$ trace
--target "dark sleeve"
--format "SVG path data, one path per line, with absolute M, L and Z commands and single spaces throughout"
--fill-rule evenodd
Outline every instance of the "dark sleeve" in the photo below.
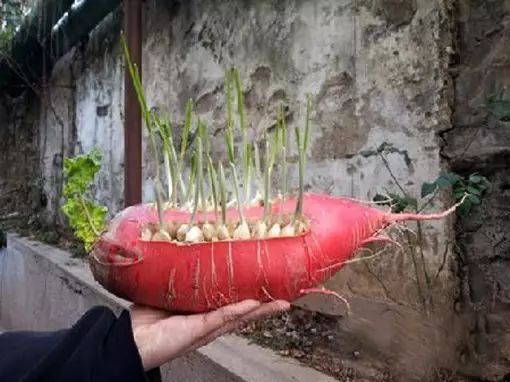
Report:
M 146 382 L 145 375 L 140 357 L 134 341 L 129 312 L 124 310 L 118 319 L 112 311 L 104 307 L 95 307 L 87 312 L 74 326 L 69 329 L 53 332 L 13 332 L 0 335 L 0 381 L 18 382 L 39 382 L 43 381 L 60 382 L 66 381 L 81 382 L 112 382 L 116 381 L 129 382 Z

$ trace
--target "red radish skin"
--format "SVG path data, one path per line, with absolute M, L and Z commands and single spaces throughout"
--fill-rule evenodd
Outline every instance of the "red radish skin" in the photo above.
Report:
M 300 236 L 258 239 L 221 241 L 190 244 L 185 243 L 142 241 L 140 236 L 143 225 L 158 222 L 155 206 L 140 205 L 127 208 L 114 218 L 105 233 L 100 236 L 88 258 L 95 278 L 105 289 L 120 297 L 133 302 L 172 311 L 192 313 L 205 312 L 246 299 L 255 299 L 265 302 L 275 298 L 291 301 L 305 294 L 317 291 L 316 287 L 337 272 L 362 245 L 379 239 L 377 235 L 382 229 L 395 222 L 409 220 L 431 220 L 443 218 L 454 211 L 455 206 L 443 213 L 431 215 L 409 214 L 391 214 L 349 199 L 333 197 L 321 194 L 304 194 L 303 212 L 309 223 L 309 229 Z M 167 210 L 164 214 L 165 221 L 189 222 L 189 214 L 183 211 Z M 260 220 L 263 216 L 263 207 L 252 207 L 243 211 L 248 221 Z M 289 198 L 283 205 L 284 213 L 291 213 L 295 207 L 295 198 Z M 197 214 L 196 221 L 214 221 L 214 212 L 206 216 Z M 238 220 L 236 209 L 230 209 L 227 218 Z M 278 214 L 281 203 L 274 203 L 273 213 Z

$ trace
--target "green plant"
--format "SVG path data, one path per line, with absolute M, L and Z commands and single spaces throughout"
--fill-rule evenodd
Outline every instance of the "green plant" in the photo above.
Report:
M 304 181 L 304 176 L 306 163 L 307 153 L 309 145 L 310 135 L 310 124 L 311 102 L 311 98 L 308 94 L 307 98 L 306 115 L 304 130 L 303 134 L 296 125 L 295 129 L 296 143 L 298 152 L 299 166 L 299 188 L 297 201 L 295 211 L 294 219 L 295 221 L 301 218 L 303 210 Z
M 485 106 L 491 114 L 495 116 L 498 119 L 502 121 L 506 121 L 506 122 L 510 121 L 510 99 L 498 98 L 494 97 L 490 97 L 487 101 Z
M 440 189 L 445 189 L 451 187 L 453 195 L 456 201 L 459 202 L 466 196 L 466 197 L 458 209 L 459 214 L 463 217 L 468 216 L 473 207 L 480 204 L 485 193 L 489 189 L 490 183 L 487 178 L 475 173 L 473 173 L 466 177 L 463 177 L 454 173 L 446 173 L 441 175 L 434 181 L 430 183 L 428 182 L 423 183 L 421 191 L 422 198 L 434 193 Z
M 94 242 L 104 229 L 106 224 L 107 208 L 97 204 L 88 197 L 88 193 L 91 185 L 97 173 L 100 169 L 102 156 L 101 152 L 97 149 L 93 149 L 87 154 L 79 155 L 72 158 L 64 158 L 64 171 L 65 181 L 63 191 L 63 196 L 65 200 L 62 210 L 67 217 L 70 225 L 78 239 L 82 241 L 87 252 L 90 250 Z
M 28 10 L 27 0 L 0 0 L 0 53 L 9 49 L 13 38 L 21 22 L 25 12 Z
M 271 177 L 277 154 L 278 148 L 278 132 L 275 132 L 272 137 L 272 140 L 266 133 L 264 138 L 265 144 L 265 160 L 264 167 L 263 190 L 264 216 L 263 220 L 265 224 L 269 224 L 269 218 L 271 207 L 270 203 L 271 187 Z
M 399 194 L 386 191 L 385 195 L 379 193 L 374 196 L 373 201 L 381 205 L 385 205 L 390 206 L 393 213 L 399 213 L 404 211 L 410 207 L 413 211 L 417 211 L 417 200 L 408 196 L 401 195 Z
M 155 187 L 156 204 L 158 213 L 158 218 L 160 230 L 162 230 L 164 225 L 163 218 L 163 192 L 160 175 L 161 173 L 159 155 L 156 140 L 156 133 L 155 129 L 162 130 L 158 126 L 155 119 L 155 114 L 150 111 L 146 100 L 138 67 L 132 62 L 128 46 L 124 36 L 122 33 L 121 40 L 125 59 L 139 103 L 141 110 L 142 117 L 148 130 L 156 172 L 154 179 Z
M 287 154 L 288 146 L 284 106 L 280 105 L 276 118 L 276 129 L 264 130 L 265 156 L 263 162 L 259 151 L 260 143 L 256 138 L 250 139 L 246 118 L 244 94 L 239 71 L 234 67 L 227 69 L 225 79 L 225 101 L 226 117 L 224 134 L 227 160 L 220 159 L 214 164 L 211 153 L 211 139 L 206 129 L 206 124 L 193 111 L 193 104 L 190 99 L 186 106 L 184 126 L 181 135 L 180 151 L 175 145 L 173 135 L 173 124 L 167 116 L 161 114 L 157 108 L 150 109 L 144 93 L 138 69 L 131 61 L 129 51 L 125 40 L 122 35 L 121 41 L 127 66 L 140 106 L 142 116 L 148 131 L 156 169 L 154 178 L 156 193 L 156 207 L 158 211 L 159 231 L 157 235 L 150 228 L 144 233 L 159 240 L 174 240 L 172 226 L 170 234 L 166 235 L 163 215 L 165 207 L 186 210 L 191 213 L 189 223 L 181 225 L 176 231 L 178 241 L 186 240 L 187 228 L 196 230 L 191 226 L 203 224 L 212 233 L 211 225 L 202 214 L 212 207 L 216 217 L 221 212 L 221 224 L 218 229 L 218 238 L 246 239 L 252 236 L 264 238 L 271 213 L 274 195 L 271 191 L 272 169 L 280 161 L 283 174 L 283 195 L 279 195 L 282 207 L 287 194 Z M 292 224 L 282 230 L 282 234 L 293 236 L 296 226 L 299 231 L 306 229 L 306 220 L 303 214 L 304 178 L 310 135 L 311 96 L 307 96 L 305 128 L 295 127 L 296 140 L 299 163 L 299 192 Z M 256 234 L 249 231 L 251 222 L 246 221 L 244 208 L 263 203 L 264 208 L 263 225 L 257 224 Z M 226 209 L 236 204 L 239 214 L 239 224 L 226 223 Z M 188 151 L 193 153 L 189 159 L 189 181 L 184 184 L 183 177 L 185 156 Z M 228 172 L 232 187 L 232 200 L 227 200 L 225 171 Z M 161 174 L 165 177 L 167 185 L 166 196 L 168 203 L 163 203 L 163 184 L 160 179 Z M 257 185 L 255 199 L 251 198 L 251 189 L 253 180 Z M 283 219 L 283 207 L 277 222 L 271 223 L 275 226 L 281 226 Z M 192 122 L 197 120 L 194 134 L 190 135 Z M 240 139 L 240 145 L 236 149 L 235 142 Z M 165 166 L 161 169 L 160 158 Z M 235 226 L 233 233 L 227 231 Z M 271 233 L 272 237 L 280 236 L 275 233 Z
M 451 188 L 455 201 L 460 202 L 465 198 L 458 210 L 460 216 L 465 217 L 469 214 L 474 206 L 480 204 L 485 193 L 489 189 L 490 183 L 487 178 L 475 173 L 473 173 L 466 177 L 463 177 L 455 173 L 450 172 L 439 175 L 433 182 L 423 182 L 421 189 L 421 198 L 425 198 L 431 195 L 433 195 L 429 200 L 433 199 L 439 190 Z M 383 193 L 378 193 L 374 196 L 373 201 L 381 205 L 386 205 L 391 207 L 391 211 L 395 213 L 399 213 L 409 209 L 413 211 L 419 211 L 418 206 L 418 201 L 406 194 L 402 194 L 386 191 Z

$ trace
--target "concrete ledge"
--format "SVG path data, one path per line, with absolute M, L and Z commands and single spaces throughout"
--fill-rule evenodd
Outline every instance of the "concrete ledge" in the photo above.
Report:
M 72 258 L 69 253 L 47 245 L 9 234 L 6 249 L 0 250 L 0 326 L 8 330 L 54 330 L 72 325 L 86 310 L 96 305 L 105 305 L 118 312 L 128 306 L 128 302 L 117 298 L 104 290 L 94 279 L 87 265 L 83 260 Z M 313 369 L 307 368 L 292 360 L 278 356 L 272 351 L 253 344 L 249 344 L 247 340 L 233 335 L 229 335 L 221 338 L 191 354 L 171 362 L 162 369 L 165 381 L 232 381 L 263 382 L 268 381 L 297 382 L 301 381 L 332 382 L 336 380 Z

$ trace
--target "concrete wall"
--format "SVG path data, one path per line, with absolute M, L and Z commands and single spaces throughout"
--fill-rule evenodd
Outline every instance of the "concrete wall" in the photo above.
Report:
M 290 103 L 293 121 L 300 122 L 305 93 L 312 93 L 315 105 L 311 148 L 306 189 L 368 200 L 383 190 L 398 191 L 400 184 L 412 197 L 418 197 L 422 182 L 435 179 L 444 166 L 440 155 L 442 142 L 438 135 L 450 128 L 450 76 L 448 68 L 453 47 L 451 3 L 445 0 L 315 0 L 248 2 L 239 0 L 171 2 L 147 1 L 144 10 L 143 77 L 150 106 L 165 109 L 180 122 L 186 100 L 193 96 L 199 114 L 208 120 L 213 132 L 223 127 L 223 76 L 226 66 L 238 65 L 244 78 L 251 135 L 258 136 L 272 124 L 271 115 L 278 100 Z M 456 276 L 451 267 L 453 234 L 450 220 L 422 225 L 423 238 L 420 247 L 408 235 L 402 238 L 404 244 L 402 252 L 390 252 L 374 261 L 348 266 L 330 281 L 328 286 L 351 298 L 355 317 L 339 320 L 339 329 L 365 339 L 366 348 L 382 354 L 394 365 L 419 374 L 443 365 L 454 365 L 456 336 L 453 305 L 456 293 Z M 118 40 L 121 14 L 117 12 L 97 28 L 87 42 L 64 57 L 54 69 L 46 96 L 37 114 L 38 149 L 41 154 L 40 173 L 48 203 L 45 212 L 47 221 L 63 221 L 57 213 L 60 201 L 62 157 L 99 146 L 106 156 L 94 195 L 115 213 L 122 207 L 123 171 L 123 67 Z M 155 170 L 147 149 L 144 160 L 144 201 L 153 200 L 151 176 Z M 302 302 L 313 309 L 329 311 L 332 301 L 314 298 Z M 451 202 L 442 196 L 429 207 L 436 210 Z M 296 172 L 293 167 L 290 175 L 292 186 L 296 185 Z M 429 341 L 425 347 L 421 345 L 423 337 Z M 220 142 L 221 132 L 214 140 Z

